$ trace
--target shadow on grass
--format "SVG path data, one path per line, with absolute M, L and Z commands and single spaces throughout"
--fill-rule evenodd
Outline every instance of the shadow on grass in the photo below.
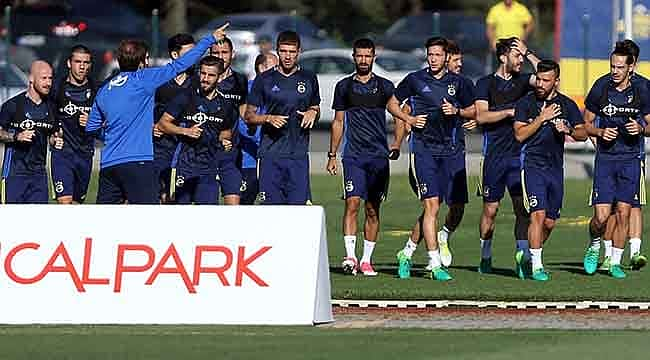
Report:
M 492 267 L 492 274 L 484 274 L 487 276 L 494 275 L 506 277 L 516 278 L 518 277 L 516 273 L 513 269 L 509 268 L 504 268 Z M 451 266 L 450 269 L 453 270 L 455 269 L 478 273 L 478 266 Z

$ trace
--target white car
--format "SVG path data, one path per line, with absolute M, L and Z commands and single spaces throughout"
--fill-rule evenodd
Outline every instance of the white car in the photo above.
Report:
M 28 84 L 28 77 L 16 65 L 12 64 L 7 65 L 6 63 L 2 62 L 0 64 L 0 105 L 12 97 L 23 91 L 26 91 Z

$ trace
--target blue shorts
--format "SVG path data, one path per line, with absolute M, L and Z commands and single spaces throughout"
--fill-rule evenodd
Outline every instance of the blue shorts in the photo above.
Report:
M 236 165 L 235 160 L 232 156 L 227 156 L 219 161 L 218 173 L 217 176 L 218 183 L 221 188 L 221 192 L 223 196 L 232 195 L 240 195 L 242 191 L 242 174 Z
M 175 204 L 182 204 L 213 205 L 218 205 L 219 191 L 219 184 L 216 175 L 186 176 L 181 173 L 177 173 L 174 186 L 175 190 Z
M 643 164 L 639 159 L 617 160 L 602 159 L 597 157 L 595 161 L 594 172 L 593 185 L 590 205 L 605 204 L 613 204 L 617 202 L 621 202 L 629 204 L 633 206 L 639 206 L 645 203 L 645 186 L 641 183 L 646 176 L 642 176 L 642 170 Z
M 519 159 L 511 157 L 500 158 L 494 156 L 486 156 L 481 163 L 481 171 L 482 177 L 478 188 L 477 195 L 482 196 L 485 202 L 498 202 L 504 197 L 506 187 L 511 197 L 516 196 L 522 196 L 521 175 L 521 164 Z
M 3 184 L 2 203 L 9 204 L 48 204 L 48 180 L 46 175 L 17 175 L 15 176 L 9 176 L 3 179 Z
M 64 153 L 60 151 L 52 151 L 51 156 L 51 167 L 53 187 L 56 198 L 72 196 L 74 202 L 83 203 L 86 197 L 87 192 L 91 176 L 92 168 L 92 157 L 86 157 L 68 153 Z
M 418 154 L 411 154 L 409 171 L 411 187 L 421 200 L 433 197 L 439 197 L 448 204 L 464 204 L 468 202 L 467 181 L 465 159 L 465 155 L 462 151 L 449 157 L 435 157 L 430 155 Z
M 555 220 L 559 218 L 563 200 L 563 169 L 541 169 L 533 167 L 527 167 L 521 170 L 521 179 L 523 194 L 524 206 L 529 213 L 541 210 L 546 210 L 546 218 Z
M 387 194 L 390 173 L 389 168 L 389 161 L 386 157 L 380 158 L 370 158 L 344 157 L 342 161 L 343 169 L 343 193 L 345 199 L 356 196 L 368 201 L 380 202 L 384 200 Z
M 135 161 L 102 168 L 99 175 L 99 186 L 97 198 L 97 204 L 120 204 L 127 200 L 129 204 L 159 204 L 158 194 L 156 193 L 157 185 L 154 168 L 151 161 Z
M 257 197 L 258 191 L 259 186 L 257 176 L 257 168 L 243 168 L 239 171 L 241 171 L 242 179 L 242 184 L 241 186 L 242 190 L 240 200 L 240 205 L 253 205 Z
M 300 159 L 267 157 L 262 158 L 259 162 L 259 183 L 260 191 L 258 197 L 261 204 L 282 205 L 280 204 L 297 205 L 305 205 L 311 203 L 311 197 L 309 171 L 309 158 L 307 157 Z

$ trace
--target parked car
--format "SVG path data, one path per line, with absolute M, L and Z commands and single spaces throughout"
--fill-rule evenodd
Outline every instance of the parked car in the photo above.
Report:
M 28 83 L 28 77 L 18 67 L 13 64 L 8 64 L 0 61 L 0 104 L 2 104 L 10 98 L 27 89 Z
M 228 30 L 228 36 L 233 42 L 236 51 L 243 47 L 254 46 L 261 37 L 265 37 L 274 41 L 280 32 L 288 30 L 294 30 L 301 36 L 301 46 L 303 50 L 318 48 L 328 48 L 335 47 L 336 43 L 332 40 L 328 38 L 326 32 L 315 25 L 305 18 L 282 13 L 243 13 L 241 14 L 232 14 L 214 19 L 195 31 L 195 36 L 199 38 L 226 22 L 230 23 Z
M 321 99 L 321 124 L 328 124 L 333 120 L 334 112 L 331 108 L 333 99 L 333 93 L 337 82 L 344 77 L 351 74 L 355 71 L 355 67 L 352 57 L 352 49 L 324 49 L 307 51 L 300 55 L 299 61 L 301 66 L 305 69 L 315 72 L 317 74 Z M 396 85 L 410 72 L 423 68 L 423 63 L 409 54 L 387 50 L 377 51 L 377 59 L 373 67 L 373 72 L 390 80 Z

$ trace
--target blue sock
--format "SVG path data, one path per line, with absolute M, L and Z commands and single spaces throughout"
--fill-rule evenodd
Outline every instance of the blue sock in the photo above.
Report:
M 527 262 L 531 259 L 531 255 L 529 247 L 529 243 L 528 240 L 517 240 L 516 243 L 517 250 L 523 250 L 524 252 L 524 258 Z

